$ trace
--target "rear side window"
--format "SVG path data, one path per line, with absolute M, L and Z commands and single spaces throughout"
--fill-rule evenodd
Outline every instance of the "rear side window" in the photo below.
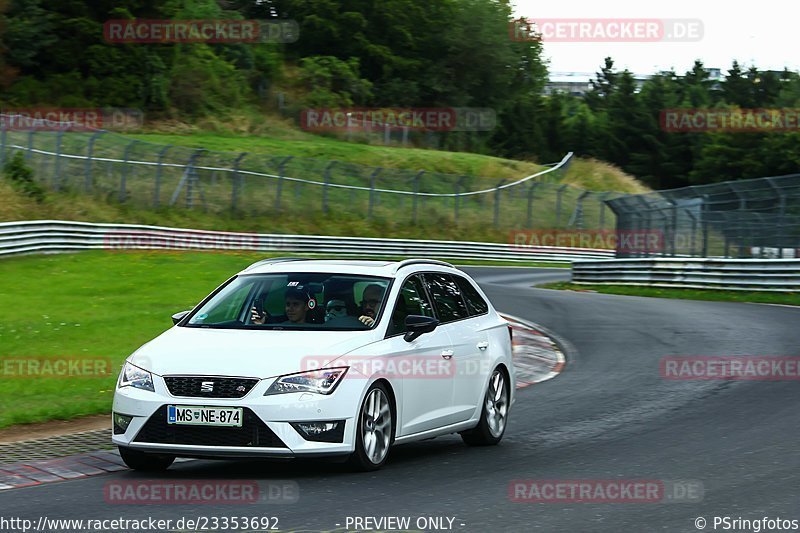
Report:
M 453 277 L 461 291 L 463 297 L 466 303 L 470 316 L 480 315 L 488 312 L 488 304 L 482 297 L 471 283 L 466 279 L 460 276 L 453 275 Z
M 469 317 L 469 315 L 466 305 L 462 297 L 460 289 L 450 275 L 438 273 L 426 273 L 425 278 L 441 323 L 445 323 Z
M 434 316 L 433 310 L 425 292 L 422 281 L 419 276 L 415 275 L 406 280 L 400 291 L 395 308 L 393 312 L 387 336 L 395 335 L 406 331 L 405 321 L 407 316 L 411 315 Z

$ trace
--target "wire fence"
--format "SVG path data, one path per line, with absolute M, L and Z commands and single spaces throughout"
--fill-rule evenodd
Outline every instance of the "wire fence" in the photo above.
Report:
M 251 153 L 224 152 L 153 143 L 102 130 L 72 130 L 67 123 L 61 128 L 44 130 L 7 128 L 8 117 L 0 114 L 0 169 L 17 152 L 21 152 L 38 182 L 56 191 L 72 191 L 147 208 L 167 207 L 251 216 L 307 216 L 313 213 L 338 214 L 375 220 L 416 223 L 424 221 L 461 226 L 490 226 L 499 230 L 543 229 L 592 230 L 658 234 L 656 246 L 641 248 L 617 248 L 617 257 L 688 257 L 789 258 L 800 257 L 800 174 L 725 182 L 642 194 L 590 191 L 559 183 L 572 161 L 572 153 L 529 177 L 494 180 L 476 176 L 361 165 L 340 161 Z
M 102 130 L 74 131 L 64 128 L 54 131 L 7 129 L 3 120 L 0 126 L 0 167 L 16 152 L 22 152 L 37 181 L 55 191 L 73 191 L 97 195 L 114 201 L 152 208 L 170 207 L 188 209 L 198 209 L 213 213 L 236 213 L 245 216 L 305 216 L 312 212 L 339 213 L 369 219 L 416 222 L 428 220 L 441 224 L 477 224 L 502 230 L 529 228 L 613 228 L 615 220 L 604 201 L 620 193 L 594 192 L 558 183 L 571 162 L 571 152 L 561 162 L 544 166 L 541 172 L 522 178 L 492 179 L 470 175 L 455 175 L 428 171 L 364 166 L 341 161 L 240 152 L 225 152 L 157 144 Z
M 621 197 L 609 200 L 608 205 L 616 213 L 617 231 L 654 232 L 661 236 L 660 245 L 651 250 L 618 252 L 618 257 L 678 256 L 750 258 L 800 258 L 800 173 L 782 176 L 731 181 Z

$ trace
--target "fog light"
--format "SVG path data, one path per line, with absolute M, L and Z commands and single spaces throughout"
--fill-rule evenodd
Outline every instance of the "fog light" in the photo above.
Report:
M 117 413 L 113 413 L 113 434 L 115 435 L 124 434 L 133 418 L 132 416 L 124 415 Z
M 325 421 L 303 422 L 290 423 L 303 438 L 310 441 L 323 442 L 343 442 L 345 420 L 339 420 L 337 421 Z

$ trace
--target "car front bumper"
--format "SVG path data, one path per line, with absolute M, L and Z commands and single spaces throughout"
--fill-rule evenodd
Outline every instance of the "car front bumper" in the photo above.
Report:
M 112 441 L 116 445 L 138 450 L 188 457 L 286 457 L 316 455 L 340 455 L 352 453 L 355 448 L 355 417 L 364 389 L 364 379 L 343 379 L 332 394 L 294 393 L 263 396 L 272 380 L 261 380 L 245 397 L 238 399 L 175 397 L 168 391 L 162 378 L 153 375 L 155 392 L 126 387 L 117 389 L 113 404 L 113 412 L 133 417 L 124 433 L 112 435 Z M 154 431 L 143 431 L 147 423 L 150 430 L 155 425 L 166 426 L 165 406 L 169 405 L 245 408 L 252 413 L 250 427 L 234 428 L 203 427 L 198 431 L 198 426 L 169 426 L 170 435 L 192 427 L 192 442 L 175 443 L 168 438 L 151 438 Z M 345 424 L 341 442 L 321 442 L 306 439 L 291 423 L 304 422 L 341 421 Z M 261 445 L 257 438 L 248 443 L 249 437 L 240 433 L 252 430 L 253 424 L 267 426 L 262 431 L 262 440 L 270 441 L 270 445 Z M 226 445 L 226 435 L 236 435 L 237 445 Z M 203 440 L 213 440 L 212 445 Z M 263 434 L 270 434 L 264 439 Z

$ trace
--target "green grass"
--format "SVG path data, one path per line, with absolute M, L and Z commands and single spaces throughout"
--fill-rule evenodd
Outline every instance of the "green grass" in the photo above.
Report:
M 305 134 L 302 139 L 285 139 L 262 136 L 226 134 L 201 132 L 189 134 L 175 134 L 159 133 L 128 135 L 141 140 L 162 145 L 169 144 L 194 148 L 203 148 L 214 151 L 237 152 L 342 161 L 361 165 L 388 168 L 396 168 L 461 175 L 470 175 L 491 178 L 520 178 L 538 171 L 544 168 L 531 162 L 506 159 L 472 153 L 439 151 L 427 149 L 369 145 L 344 141 L 315 135 Z
M 14 257 L 0 260 L 0 300 L 6 303 L 0 310 L 0 359 L 18 360 L 27 358 L 109 359 L 113 362 L 111 375 L 95 377 L 57 378 L 9 376 L 0 365 L 0 428 L 17 424 L 75 417 L 109 412 L 118 371 L 125 358 L 141 345 L 171 327 L 170 314 L 191 307 L 231 275 L 257 260 L 277 254 L 192 252 L 109 252 L 93 251 L 73 254 Z
M 510 230 L 526 228 L 557 228 L 571 224 L 588 228 L 613 226 L 613 215 L 609 209 L 601 211 L 598 194 L 587 198 L 582 205 L 583 221 L 573 220 L 583 188 L 638 192 L 643 186 L 612 166 L 596 161 L 575 160 L 566 172 L 544 175 L 540 180 L 548 185 L 531 190 L 528 184 L 495 193 L 465 196 L 458 201 L 451 197 L 421 197 L 415 202 L 411 196 L 332 187 L 326 190 L 321 186 L 246 174 L 237 182 L 230 173 L 203 170 L 200 177 L 200 193 L 196 192 L 190 209 L 184 187 L 174 206 L 168 207 L 183 175 L 183 169 L 169 166 L 158 169 L 148 166 L 125 167 L 100 159 L 89 165 L 79 159 L 62 159 L 57 169 L 52 156 L 26 154 L 36 180 L 48 190 L 45 201 L 37 203 L 12 190 L 6 180 L 0 179 L 0 221 L 54 218 L 81 221 L 155 224 L 189 228 L 275 233 L 508 242 Z M 201 131 L 188 134 L 170 133 L 110 134 L 97 138 L 92 150 L 95 157 L 155 161 L 163 148 L 172 145 L 164 154 L 164 163 L 185 164 L 193 152 L 192 147 L 215 151 L 202 156 L 204 166 L 230 168 L 237 152 L 247 151 L 249 155 L 242 160 L 241 169 L 269 175 L 282 171 L 290 176 L 342 185 L 375 186 L 380 189 L 412 190 L 415 182 L 421 192 L 442 193 L 490 188 L 501 182 L 521 178 L 543 168 L 533 163 L 469 153 L 360 144 L 298 132 L 295 138 L 273 132 L 273 136 Z M 64 135 L 59 146 L 57 136 L 44 132 L 35 134 L 34 147 L 51 152 L 86 154 L 91 136 L 77 132 Z M 30 139 L 20 132 L 9 132 L 9 141 L 26 147 Z M 52 192 L 57 170 L 63 192 Z M 124 180 L 127 195 L 120 201 L 120 185 Z M 557 193 L 558 182 L 573 185 Z M 232 196 L 236 190 L 236 211 L 232 210 Z M 417 181 L 415 177 L 420 168 L 426 170 Z M 373 175 L 373 166 L 385 169 Z M 329 167 L 331 159 L 343 163 Z M 372 204 L 372 217 L 366 216 Z M 356 168 L 344 163 L 363 165 Z
M 617 285 L 587 285 L 562 282 L 540 285 L 539 288 L 563 290 L 592 291 L 608 294 L 612 294 L 662 298 L 679 299 L 760 303 L 791 305 L 800 306 L 800 294 L 793 292 L 739 291 L 708 289 L 692 289 L 670 288 Z

